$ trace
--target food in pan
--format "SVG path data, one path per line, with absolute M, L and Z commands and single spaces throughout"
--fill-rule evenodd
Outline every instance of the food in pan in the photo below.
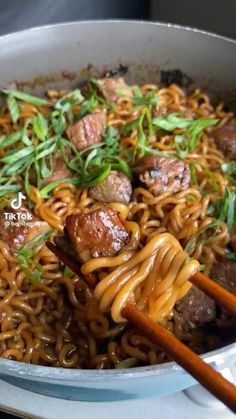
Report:
M 90 79 L 82 88 L 71 91 L 48 90 L 44 99 L 13 89 L 7 89 L 2 92 L 5 101 L 0 112 L 0 299 L 0 357 L 29 363 L 70 368 L 121 368 L 166 362 L 168 358 L 160 349 L 124 320 L 121 309 L 128 300 L 133 303 L 155 321 L 160 323 L 199 353 L 222 345 L 232 337 L 233 321 L 228 313 L 216 306 L 215 302 L 188 281 L 197 270 L 203 271 L 232 292 L 236 292 L 235 178 L 236 170 L 236 118 L 221 103 L 214 107 L 206 93 L 198 89 L 189 93 L 174 84 L 162 87 L 154 84 L 128 85 L 122 77 L 108 77 L 101 79 Z M 47 241 L 53 242 L 68 262 L 68 266 L 48 248 Z M 71 271 L 71 260 L 76 268 Z

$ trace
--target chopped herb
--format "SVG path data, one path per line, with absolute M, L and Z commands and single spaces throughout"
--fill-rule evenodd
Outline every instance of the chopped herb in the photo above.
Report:
M 178 128 L 181 129 L 185 129 L 189 127 L 193 122 L 193 118 L 185 118 L 181 117 L 178 113 L 170 113 L 169 115 L 165 116 L 161 116 L 155 117 L 152 121 L 153 125 L 160 129 L 162 129 L 168 131 L 172 131 Z
M 185 199 L 188 201 L 196 201 L 196 196 L 192 195 L 193 194 L 189 194 L 185 196 Z
M 43 271 L 42 267 L 39 263 L 34 260 L 35 253 L 38 245 L 42 243 L 46 240 L 52 235 L 53 231 L 49 230 L 37 236 L 33 239 L 18 249 L 16 253 L 18 262 L 20 264 L 21 268 L 25 274 L 27 279 L 34 284 L 36 284 L 40 282 L 41 275 Z
M 49 105 L 50 103 L 50 102 L 44 99 L 39 98 L 23 92 L 21 91 L 16 90 L 12 89 L 3 89 L 2 92 L 7 95 L 10 95 L 15 98 L 26 102 L 37 106 L 42 106 Z
M 131 121 L 130 121 L 123 126 L 120 131 L 121 133 L 121 135 L 126 135 L 134 129 L 139 127 L 140 120 L 140 116 L 139 118 L 135 119 Z
M 163 116 L 159 116 L 153 119 L 152 122 L 155 127 L 168 131 L 173 131 L 178 128 L 179 129 L 185 129 L 184 133 L 180 135 L 175 136 L 174 143 L 176 153 L 179 158 L 185 158 L 193 150 L 198 146 L 201 135 L 204 129 L 211 126 L 215 125 L 218 121 L 218 119 L 200 119 L 194 120 L 191 118 L 182 118 L 179 114 L 175 113 L 171 113 L 165 117 Z
M 185 246 L 184 250 L 189 253 L 193 251 L 196 244 L 196 242 L 198 238 L 201 234 L 209 229 L 215 229 L 215 233 L 217 231 L 222 222 L 222 221 L 218 219 L 212 221 L 207 225 L 195 233 Z M 200 243 L 205 244 L 207 243 L 208 239 L 202 239 L 200 242 Z M 214 237 L 212 236 L 212 234 L 210 238 Z
M 32 123 L 33 123 L 33 129 L 37 137 L 42 141 L 44 141 L 47 135 L 48 131 L 48 122 L 46 118 L 39 112 L 34 116 Z
M 219 190 L 219 186 L 217 178 L 217 176 L 205 166 L 203 165 L 201 165 L 203 169 L 208 176 L 212 181 L 213 191 L 216 192 Z
M 215 214 L 215 207 L 213 205 L 209 205 L 211 206 L 208 206 L 207 210 L 205 211 L 205 215 L 209 216 Z
M 232 262 L 236 261 L 236 256 L 235 252 L 227 251 L 226 250 L 226 254 L 225 254 L 227 259 L 230 261 L 234 261 Z
M 44 187 L 40 190 L 40 196 L 44 199 L 48 198 L 51 191 L 56 188 L 56 187 L 62 183 L 65 183 L 78 184 L 78 179 L 74 178 L 65 178 L 63 179 L 59 179 L 55 181 L 51 182 Z
M 64 277 L 71 276 L 73 273 L 69 267 L 67 266 L 65 266 L 63 271 L 63 275 Z
M 188 146 L 186 139 L 187 138 L 183 135 L 176 135 L 174 140 L 174 144 L 177 156 L 182 159 L 186 158 L 187 157 L 189 153 Z M 182 148 L 179 146 L 182 145 Z
M 20 114 L 20 108 L 15 98 L 11 93 L 7 98 L 7 103 L 8 107 L 13 123 L 16 123 L 18 121 Z
M 235 175 L 236 173 L 236 162 L 234 161 L 232 161 L 228 163 L 223 163 L 221 166 L 221 168 L 223 172 L 224 173 L 230 175 Z
M 11 145 L 15 144 L 17 142 L 22 138 L 23 133 L 21 130 L 13 133 L 8 136 L 0 136 L 0 150 L 10 146 Z
M 76 119 L 80 119 L 87 114 L 92 112 L 98 105 L 98 101 L 95 95 L 92 95 L 90 98 L 84 101 L 76 117 Z
M 68 112 L 71 108 L 71 107 L 81 103 L 84 99 L 84 97 L 79 89 L 77 89 L 65 95 L 56 102 L 55 107 L 56 110 L 60 110 L 63 113 Z
M 230 232 L 235 224 L 235 208 L 236 196 L 235 192 L 230 191 L 228 188 L 226 188 L 224 194 L 223 198 L 216 202 L 215 206 L 216 212 L 216 216 L 221 220 L 227 224 L 229 230 Z
M 194 161 L 190 161 L 189 165 L 190 173 L 191 180 L 191 184 L 196 185 L 198 184 L 197 180 L 196 169 L 196 162 Z
M 51 113 L 50 118 L 54 132 L 58 135 L 62 135 L 64 132 L 66 128 L 66 119 L 64 115 L 61 111 L 55 111 Z
M 219 120 L 217 119 L 200 119 L 193 121 L 189 126 L 187 130 L 189 139 L 189 151 L 191 151 L 198 146 L 200 138 L 201 135 L 204 129 L 217 124 Z
M 158 103 L 158 98 L 156 93 L 157 92 L 151 91 L 144 95 L 140 96 L 140 94 L 134 96 L 134 107 L 143 106 L 156 106 Z
M 201 271 L 199 272 L 204 272 L 206 268 L 206 265 L 204 264 L 200 264 L 199 270 Z

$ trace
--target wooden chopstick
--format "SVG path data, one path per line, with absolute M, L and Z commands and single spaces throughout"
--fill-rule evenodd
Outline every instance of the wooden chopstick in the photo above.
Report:
M 180 341 L 172 334 L 159 324 L 154 322 L 150 319 L 134 306 L 128 302 L 122 311 L 122 316 L 132 323 L 136 327 L 147 337 L 153 342 L 163 349 L 163 351 L 171 357 L 188 372 L 209 391 L 214 395 L 234 412 L 236 413 L 236 387 L 228 381 L 218 372 L 205 362 L 195 353 Z
M 171 357 L 188 372 L 200 383 L 233 411 L 236 413 L 236 387 L 225 379 L 222 375 L 205 362 L 195 353 L 180 341 L 172 334 L 159 324 L 154 322 L 131 304 L 128 302 L 122 310 L 122 315 L 143 333 L 147 337 L 153 342 L 157 344 L 166 353 Z M 199 272 L 191 277 L 190 281 L 224 307 L 234 314 L 236 314 L 236 297 L 214 282 L 202 273 Z M 46 246 L 67 265 L 75 273 L 80 274 L 80 268 L 78 262 L 72 258 L 68 258 L 58 246 L 53 243 L 48 241 Z
M 73 255 L 69 255 L 67 254 L 54 243 L 51 241 L 47 241 L 46 244 L 49 250 L 51 250 L 68 268 L 75 273 L 80 276 L 82 276 L 80 268 L 80 265 L 77 259 L 74 258 Z M 97 282 L 95 277 L 91 274 L 92 275 L 83 276 L 87 284 L 92 288 L 96 287 Z
M 200 289 L 209 296 L 211 297 L 221 306 L 232 313 L 232 314 L 236 316 L 236 296 L 231 293 L 230 292 L 202 273 L 200 272 L 196 272 L 189 280 L 189 281 Z

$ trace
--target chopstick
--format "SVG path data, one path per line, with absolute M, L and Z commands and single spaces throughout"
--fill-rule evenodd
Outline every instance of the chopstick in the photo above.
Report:
M 132 323 L 136 327 L 147 337 L 154 343 L 158 345 L 163 351 L 171 357 L 197 380 L 201 384 L 234 412 L 236 413 L 236 387 L 228 381 L 218 372 L 205 362 L 195 353 L 172 334 L 159 324 L 154 322 L 150 319 L 134 306 L 128 302 L 122 311 L 122 316 Z
M 201 272 L 196 272 L 189 280 L 189 281 L 200 289 L 206 294 L 211 297 L 221 306 L 232 313 L 235 317 L 236 315 L 236 296 L 231 293 L 227 290 L 219 285 Z
M 236 413 L 236 387 L 225 379 L 222 375 L 205 362 L 195 353 L 172 334 L 159 324 L 154 322 L 134 306 L 128 302 L 122 310 L 122 316 L 132 323 L 136 327 L 147 337 L 153 342 L 157 344 L 167 354 L 171 357 L 188 372 L 200 383 L 227 406 Z M 236 297 L 232 294 L 217 284 L 205 275 L 199 272 L 192 276 L 189 280 L 225 308 L 236 315 Z M 46 242 L 48 248 L 66 264 L 71 270 L 80 275 L 81 274 L 79 264 L 73 257 L 69 258 L 54 242 Z M 85 278 L 91 287 L 93 283 L 89 283 L 89 278 Z

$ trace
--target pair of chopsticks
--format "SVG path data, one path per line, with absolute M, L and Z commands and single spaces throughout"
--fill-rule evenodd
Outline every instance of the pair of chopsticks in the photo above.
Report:
M 197 380 L 203 386 L 233 411 L 236 413 L 236 387 L 224 378 L 220 373 L 215 370 L 200 357 L 183 343 L 176 338 L 173 334 L 160 325 L 154 322 L 133 305 L 128 302 L 122 310 L 122 316 L 129 321 L 154 343 L 156 344 L 177 363 L 181 366 Z M 197 271 L 189 280 L 191 282 L 213 299 L 224 308 L 236 316 L 236 297 L 228 291 L 220 286 L 205 275 Z M 53 242 L 47 242 L 48 248 L 66 264 L 75 273 L 80 274 L 79 264 L 74 260 L 67 257 Z

